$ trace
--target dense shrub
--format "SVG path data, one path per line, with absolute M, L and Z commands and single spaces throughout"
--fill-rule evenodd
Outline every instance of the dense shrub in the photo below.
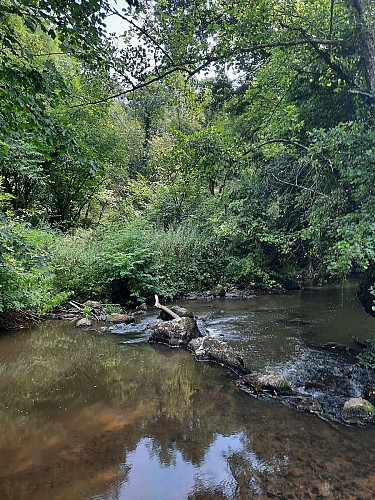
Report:
M 51 248 L 51 264 L 54 270 L 54 279 L 56 288 L 68 293 L 78 300 L 84 300 L 88 298 L 104 299 L 109 298 L 124 302 L 130 299 L 142 299 L 156 290 L 155 266 L 154 259 L 150 249 L 150 239 L 147 231 L 138 224 L 131 227 L 104 227 L 96 231 L 90 230 L 78 230 L 55 241 Z
M 27 224 L 10 219 L 2 214 L 0 224 L 0 313 L 30 309 L 41 311 L 48 311 L 65 300 L 67 295 L 55 290 L 52 274 L 46 263 L 46 257 L 43 253 L 43 248 L 53 236 L 49 231 L 34 229 Z
M 157 229 L 147 226 L 141 219 L 128 225 L 111 224 L 96 230 L 78 230 L 73 233 L 56 239 L 49 247 L 51 257 L 50 264 L 54 271 L 54 281 L 56 290 L 61 290 L 78 300 L 84 301 L 88 298 L 109 299 L 124 303 L 135 300 L 142 300 L 156 293 L 163 297 L 171 298 L 181 293 L 213 284 L 218 278 L 220 270 L 218 263 L 221 259 L 215 238 L 207 235 L 190 225 L 166 229 Z
M 158 263 L 158 269 L 161 293 L 168 296 L 174 296 L 192 290 L 199 290 L 213 285 L 220 280 L 223 273 L 224 255 L 225 251 L 219 238 L 206 230 L 200 229 L 192 224 L 185 224 L 175 227 L 171 227 L 165 230 L 155 231 L 154 247 L 155 257 Z

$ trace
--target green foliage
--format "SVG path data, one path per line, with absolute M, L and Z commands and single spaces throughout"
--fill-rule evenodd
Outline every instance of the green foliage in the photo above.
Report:
M 375 369 L 375 337 L 373 337 L 367 341 L 367 348 L 361 353 L 357 356 L 358 361 L 360 365 L 370 369 Z
M 104 308 L 105 312 L 108 314 L 121 314 L 122 312 L 122 308 L 119 306 L 118 306 L 111 304 L 106 304 Z
M 25 309 L 37 310 L 43 312 L 50 310 L 66 300 L 67 296 L 64 292 L 54 290 L 52 274 L 46 265 L 46 260 L 41 247 L 51 238 L 47 231 L 35 230 L 25 224 L 11 220 L 1 214 L 0 229 L 0 313 Z
M 375 254 L 374 223 L 375 219 L 373 186 L 375 181 L 373 168 L 375 156 L 375 128 L 356 123 L 342 124 L 328 131 L 320 130 L 311 133 L 312 141 L 311 152 L 319 158 L 317 166 L 317 180 L 319 187 L 327 195 L 317 197 L 309 212 L 308 225 L 302 230 L 302 237 L 310 243 L 314 255 L 321 259 L 321 266 L 334 275 L 344 276 L 353 271 L 364 271 L 374 262 Z
M 217 283 L 223 270 L 223 254 L 225 250 L 221 247 L 219 238 L 206 230 L 202 230 L 190 223 L 186 223 L 179 226 L 156 232 L 156 237 L 153 249 L 158 263 L 157 270 L 161 288 L 160 293 L 165 296 L 173 297 L 185 292 L 207 288 Z
M 91 230 L 79 231 L 56 240 L 50 248 L 51 256 L 51 264 L 54 270 L 56 287 L 80 300 L 91 298 L 115 299 L 124 303 L 131 299 L 143 300 L 144 296 L 154 293 L 156 286 L 156 279 L 152 274 L 154 263 L 148 240 L 147 232 L 136 226 L 125 228 L 115 227 L 106 227 L 95 233 Z
M 90 315 L 91 311 L 91 308 L 86 306 L 82 309 L 82 313 L 86 318 Z
M 191 226 L 165 230 L 148 229 L 140 222 L 121 228 L 117 225 L 107 226 L 96 232 L 89 230 L 82 230 L 55 240 L 48 248 L 51 256 L 50 264 L 54 271 L 54 280 L 56 288 L 65 292 L 80 300 L 91 298 L 106 300 L 115 300 L 123 304 L 130 300 L 141 301 L 157 292 L 161 296 L 170 298 L 180 293 L 215 283 L 220 269 L 216 267 L 220 259 L 214 240 Z

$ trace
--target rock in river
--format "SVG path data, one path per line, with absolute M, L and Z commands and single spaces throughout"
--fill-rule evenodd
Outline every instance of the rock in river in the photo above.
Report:
M 82 318 L 77 321 L 75 326 L 78 328 L 88 328 L 92 326 L 92 322 L 87 318 Z
M 155 326 L 152 333 L 149 338 L 149 342 L 158 342 L 167 344 L 172 347 L 187 347 L 190 341 L 195 338 L 201 336 L 201 334 L 194 319 L 187 317 L 182 317 L 182 318 L 169 321 L 164 321 Z
M 352 398 L 345 402 L 342 411 L 342 415 L 345 422 L 349 424 L 364 425 L 371 422 L 374 422 L 375 418 L 375 409 L 373 405 L 368 401 L 360 397 L 356 398 Z
M 134 316 L 125 314 L 113 313 L 115 314 L 111 314 L 106 317 L 106 321 L 113 323 L 123 323 L 128 324 L 136 322 Z
M 248 374 L 243 377 L 243 382 L 257 393 L 268 392 L 274 395 L 289 395 L 293 394 L 292 388 L 288 380 L 280 373 L 274 370 L 266 370 L 265 372 L 261 373 Z
M 169 307 L 170 310 L 176 314 L 181 317 L 185 317 L 194 318 L 194 313 L 188 309 L 181 307 L 177 305 L 173 305 Z M 163 310 L 160 310 L 160 317 L 162 320 L 169 321 L 173 319 L 168 313 Z
M 231 369 L 240 374 L 246 373 L 247 371 L 242 359 L 226 342 L 218 340 L 209 336 L 203 336 L 205 337 L 195 338 L 189 342 L 188 348 L 193 351 L 198 359 L 203 360 L 213 361 L 223 365 Z

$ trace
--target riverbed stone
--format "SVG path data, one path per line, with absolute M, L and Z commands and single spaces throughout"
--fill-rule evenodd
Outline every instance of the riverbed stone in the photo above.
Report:
M 297 395 L 292 397 L 288 398 L 288 403 L 294 406 L 298 409 L 308 413 L 317 414 L 321 415 L 323 412 L 323 408 L 320 402 L 315 398 L 309 395 Z
M 92 326 L 92 322 L 87 318 L 82 318 L 77 321 L 75 326 L 78 328 L 88 328 Z
M 187 317 L 181 317 L 183 318 L 164 321 L 153 327 L 153 331 L 149 338 L 149 342 L 165 343 L 172 347 L 187 347 L 190 341 L 195 338 L 201 336 L 201 334 L 194 319 Z
M 185 317 L 194 318 L 194 313 L 190 310 L 186 308 L 178 306 L 179 305 L 173 305 L 169 307 L 170 310 L 176 314 L 181 317 Z M 162 320 L 167 321 L 169 321 L 173 319 L 166 311 L 162 310 L 160 310 L 160 314 L 159 316 Z
M 84 308 L 85 307 L 87 307 L 91 309 L 102 310 L 103 308 L 102 304 L 96 301 L 89 300 L 83 303 Z
M 342 411 L 342 415 L 345 422 L 349 424 L 364 425 L 370 422 L 375 422 L 375 408 L 370 402 L 363 398 L 358 397 L 356 398 L 352 398 L 345 402 Z
M 248 374 L 243 377 L 243 382 L 257 393 L 269 392 L 274 395 L 280 396 L 291 395 L 293 394 L 293 390 L 289 382 L 285 376 L 275 370 L 266 370 L 265 372 L 259 373 L 254 373 Z
M 205 337 L 196 338 L 190 341 L 188 347 L 195 355 L 200 360 L 213 361 L 231 369 L 240 374 L 246 373 L 247 371 L 242 358 L 236 353 L 234 349 L 225 342 L 216 339 L 210 336 L 203 336 Z
M 135 317 L 131 315 L 125 314 L 114 313 L 114 314 L 107 315 L 106 320 L 107 322 L 116 323 L 123 323 L 127 324 L 134 323 L 135 321 Z

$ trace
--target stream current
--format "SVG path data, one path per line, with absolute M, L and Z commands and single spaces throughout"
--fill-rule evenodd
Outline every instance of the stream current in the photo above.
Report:
M 373 499 L 375 495 L 375 427 L 357 428 L 330 423 L 275 401 L 251 397 L 236 386 L 235 377 L 222 367 L 202 362 L 198 363 L 188 351 L 148 344 L 146 326 L 156 322 L 157 311 L 152 310 L 116 335 L 75 329 L 71 323 L 51 321 L 14 333 L 2 333 L 0 339 L 0 499 L 36 499 L 151 500 L 276 498 L 281 499 Z M 290 294 L 264 295 L 246 300 L 221 299 L 179 303 L 194 311 L 210 335 L 226 341 L 238 351 L 251 371 L 273 367 L 286 375 L 294 387 L 314 395 L 327 408 L 339 408 L 347 398 L 363 394 L 363 380 L 352 365 L 354 358 L 341 349 L 321 349 L 322 344 L 336 342 L 355 349 L 351 336 L 367 339 L 374 330 L 375 320 L 367 316 L 355 297 L 355 286 L 349 285 L 312 288 Z

